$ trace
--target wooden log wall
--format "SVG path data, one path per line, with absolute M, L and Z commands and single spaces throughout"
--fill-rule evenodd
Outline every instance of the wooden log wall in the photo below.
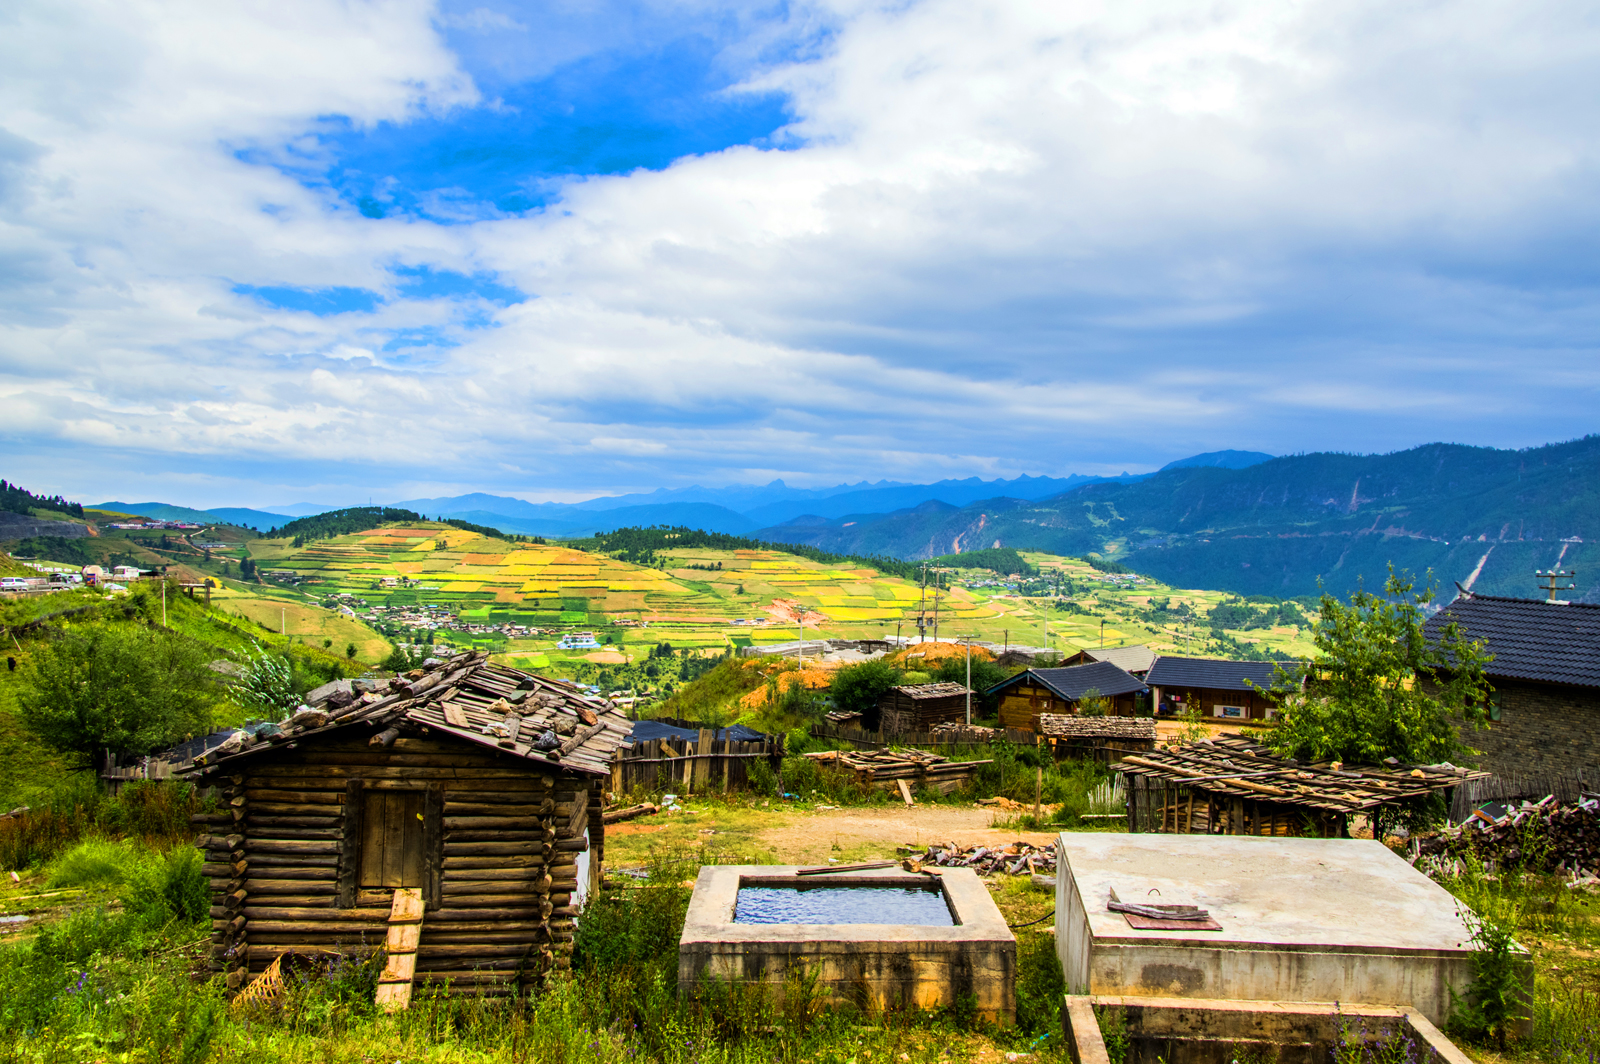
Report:
M 755 761 L 764 761 L 776 771 L 783 755 L 782 743 L 770 741 L 748 741 L 716 740 L 711 729 L 702 729 L 697 740 L 650 739 L 634 741 L 631 749 L 620 750 L 612 764 L 611 790 L 622 795 L 636 787 L 691 793 L 722 792 L 751 789 L 750 768 Z
M 229 809 L 201 840 L 212 889 L 213 958 L 234 990 L 286 951 L 368 951 L 382 946 L 393 890 L 359 888 L 360 804 L 368 790 L 423 790 L 433 805 L 428 815 L 438 836 L 424 839 L 427 908 L 417 962 L 418 984 L 443 982 L 484 993 L 505 992 L 516 981 L 569 965 L 580 855 L 594 839 L 596 870 L 604 827 L 598 814 L 601 781 L 579 775 L 547 774 L 546 767 L 453 741 L 400 737 L 389 747 L 369 746 L 365 735 L 262 758 L 227 778 L 221 794 Z

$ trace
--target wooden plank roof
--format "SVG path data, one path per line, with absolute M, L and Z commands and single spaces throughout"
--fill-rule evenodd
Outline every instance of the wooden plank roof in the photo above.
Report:
M 334 683 L 312 692 L 318 701 L 297 711 L 275 734 L 230 740 L 180 771 L 206 773 L 294 744 L 302 745 L 358 724 L 389 726 L 405 720 L 547 769 L 604 777 L 616 748 L 626 742 L 633 723 L 612 703 L 565 682 L 489 663 L 485 653 L 477 652 L 438 662 L 389 681 L 389 691 L 358 693 Z
M 1114 768 L 1125 775 L 1145 777 L 1229 797 L 1250 798 L 1345 813 L 1365 811 L 1387 803 L 1420 796 L 1473 779 L 1487 777 L 1489 773 L 1448 765 L 1345 766 L 1339 763 L 1304 764 L 1277 756 L 1260 744 L 1238 737 L 1220 737 L 1159 751 L 1124 757 Z

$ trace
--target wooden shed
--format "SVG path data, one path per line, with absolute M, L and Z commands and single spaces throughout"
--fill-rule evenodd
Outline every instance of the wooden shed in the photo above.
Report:
M 227 809 L 200 840 L 213 890 L 213 959 L 236 990 L 284 954 L 388 950 L 378 998 L 388 1007 L 405 1007 L 414 984 L 442 984 L 477 993 L 504 993 L 554 967 L 569 966 L 575 908 L 598 881 L 603 853 L 602 792 L 612 753 L 626 738 L 631 723 L 609 703 L 566 683 L 489 664 L 484 654 L 468 654 L 397 677 L 380 690 L 359 691 L 346 680 L 320 689 L 274 736 L 231 740 L 187 768 L 201 786 L 217 786 Z
M 969 688 L 957 683 L 941 682 L 915 685 L 902 685 L 891 688 L 882 695 L 878 704 L 879 730 L 887 734 L 931 731 L 936 724 L 967 721 Z

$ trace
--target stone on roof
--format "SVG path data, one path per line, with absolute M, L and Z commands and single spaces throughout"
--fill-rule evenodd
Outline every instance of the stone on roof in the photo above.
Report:
M 1182 688 L 1202 688 L 1243 691 L 1272 689 L 1274 685 L 1278 663 L 1180 657 L 1163 655 L 1157 658 L 1145 677 L 1145 682 L 1152 686 Z M 1302 666 L 1298 662 L 1288 661 L 1280 664 L 1294 676 Z
M 570 683 L 491 664 L 483 652 L 460 655 L 388 681 L 388 691 L 355 692 L 349 687 L 331 683 L 315 692 L 321 699 L 301 708 L 273 734 L 232 740 L 196 759 L 188 770 L 208 774 L 223 766 L 295 743 L 301 748 L 323 735 L 337 734 L 354 725 L 385 726 L 406 721 L 531 763 L 528 767 L 605 777 L 614 751 L 628 739 L 632 724 L 618 708 Z
M 1487 643 L 1486 651 L 1494 656 L 1484 669 L 1489 676 L 1594 687 L 1600 685 L 1600 605 L 1468 594 L 1456 599 L 1424 624 L 1425 634 L 1436 639 L 1444 626 L 1454 620 L 1470 639 Z

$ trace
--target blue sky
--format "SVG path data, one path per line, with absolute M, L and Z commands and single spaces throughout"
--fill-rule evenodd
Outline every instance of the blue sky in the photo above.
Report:
M 1207 7 L 1143 0 L 1108 6 L 943 1 L 565 3 L 287 0 L 269 11 L 188 2 L 103 9 L 75 0 L 22 0 L 0 40 L 0 395 L 6 478 L 81 499 L 136 496 L 201 506 L 432 496 L 479 490 L 543 499 L 782 478 L 796 484 L 1139 471 L 1200 450 L 1385 451 L 1435 440 L 1520 447 L 1595 430 L 1600 31 L 1585 6 L 1570 2 L 1290 6 L 1241 0 Z

